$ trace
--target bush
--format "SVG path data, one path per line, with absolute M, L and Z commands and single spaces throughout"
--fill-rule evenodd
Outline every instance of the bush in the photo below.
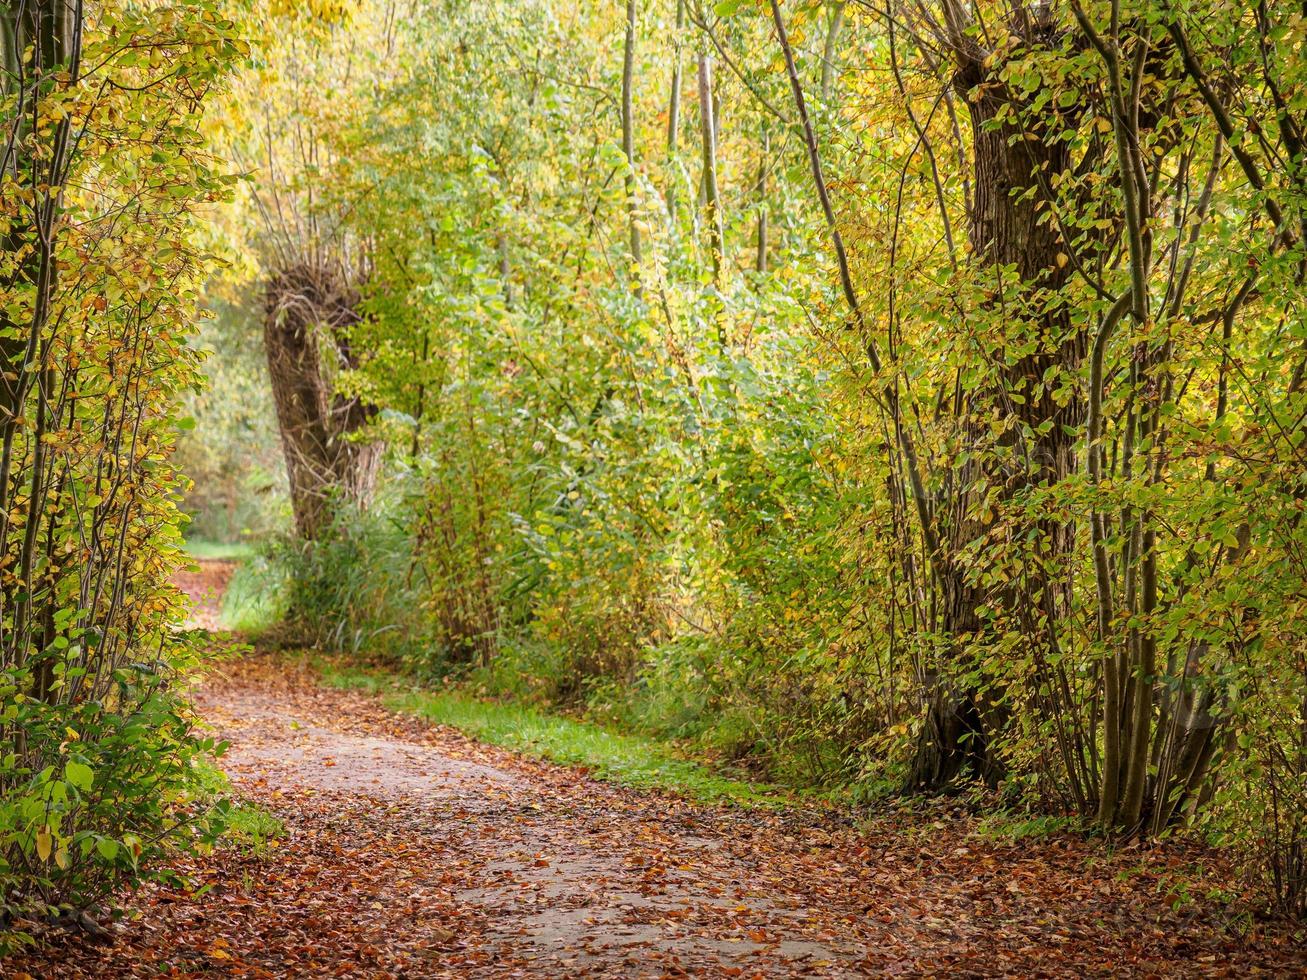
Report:
M 335 509 L 333 520 L 317 541 L 304 541 L 288 536 L 272 540 L 259 576 L 274 589 L 284 590 L 280 603 L 285 610 L 286 629 L 321 649 L 355 653 L 366 652 L 398 663 L 407 661 L 429 636 L 420 595 L 412 580 L 412 542 L 404 530 L 396 500 L 385 498 L 368 512 L 344 505 Z
M 213 839 L 222 812 L 202 800 L 191 764 L 215 745 L 195 732 L 183 691 L 198 650 L 177 628 L 183 609 L 168 578 L 181 559 L 177 502 L 186 484 L 172 464 L 184 393 L 204 386 L 190 338 L 198 287 L 212 259 L 198 246 L 200 215 L 229 192 L 199 133 L 204 95 L 220 89 L 230 68 L 248 51 L 238 26 L 209 5 L 107 1 L 88 7 L 0 7 L 5 63 L 0 91 L 0 141 L 7 147 L 0 173 L 0 444 L 0 781 L 0 911 L 7 918 L 86 908 L 121 887 L 160 874 L 163 854 Z
M 13 749 L 0 758 L 0 911 L 11 919 L 52 915 L 67 909 L 84 909 L 108 899 L 116 890 L 161 874 L 161 862 L 173 852 L 213 842 L 223 830 L 227 804 L 213 804 L 194 766 L 221 748 L 197 732 L 181 691 L 187 670 L 194 666 L 194 648 L 185 641 L 168 642 L 155 660 L 121 664 L 83 696 L 72 700 L 40 700 L 22 693 L 31 690 L 32 672 L 9 670 L 0 675 L 0 715 L 7 729 L 18 733 Z M 74 668 L 60 671 L 70 682 L 80 676 Z

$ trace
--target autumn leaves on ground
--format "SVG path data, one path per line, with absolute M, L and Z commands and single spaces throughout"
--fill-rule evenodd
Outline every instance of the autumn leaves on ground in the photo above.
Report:
M 1111 850 L 1077 835 L 1060 834 L 1024 839 L 989 833 L 960 809 L 941 805 L 935 814 L 798 805 L 776 809 L 711 807 L 598 782 L 582 771 L 531 760 L 388 712 L 372 696 L 326 688 L 296 656 L 257 652 L 220 661 L 198 695 L 197 710 L 231 746 L 222 761 L 238 793 L 282 820 L 285 834 L 260 850 L 229 847 L 179 867 L 189 887 L 153 887 L 127 900 L 127 916 L 98 941 L 55 932 L 11 967 L 11 976 L 426 977 L 1009 975 L 1228 975 L 1302 970 L 1307 959 L 1285 926 L 1251 918 L 1212 855 L 1170 847 Z M 197 596 L 197 619 L 212 622 L 216 594 L 231 567 L 208 563 L 182 583 Z

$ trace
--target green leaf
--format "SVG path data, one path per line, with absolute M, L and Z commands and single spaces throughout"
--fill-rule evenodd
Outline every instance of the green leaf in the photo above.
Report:
M 82 791 L 89 791 L 92 785 L 94 774 L 92 769 L 87 765 L 70 760 L 65 766 L 65 778 L 67 782 Z

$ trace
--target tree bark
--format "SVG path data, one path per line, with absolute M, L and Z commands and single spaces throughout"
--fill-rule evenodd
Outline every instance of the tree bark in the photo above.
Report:
M 627 0 L 622 86 L 621 118 L 623 151 L 627 161 L 626 191 L 629 227 L 629 239 L 633 265 L 638 267 L 642 259 L 642 249 L 641 236 L 637 220 L 638 212 L 636 199 L 637 185 L 635 171 L 634 129 L 633 112 L 633 80 L 635 49 L 636 11 L 636 0 Z
M 677 159 L 680 134 L 680 123 L 682 92 L 682 43 L 685 26 L 685 0 L 677 0 L 672 74 L 668 104 L 668 119 L 666 137 L 666 204 L 669 220 L 675 225 L 677 207 L 679 163 Z
M 1015 416 L 1030 435 L 1020 447 L 1011 444 L 1018 436 L 1006 436 L 1011 455 L 1006 469 L 977 461 L 974 453 L 954 483 L 958 497 L 949 503 L 954 518 L 943 544 L 943 560 L 937 564 L 944 609 L 939 629 L 954 647 L 949 659 L 956 659 L 983 628 L 978 608 L 987 601 L 957 559 L 968 545 L 990 531 L 993 522 L 976 517 L 968 486 L 1000 486 L 1002 500 L 1023 489 L 1060 482 L 1076 468 L 1075 435 L 1084 418 L 1078 399 L 1059 406 L 1041 379 L 1051 367 L 1077 371 L 1086 354 L 1085 332 L 1074 327 L 1063 304 L 1052 303 L 1035 315 L 1040 343 L 1036 350 L 1010 364 L 997 357 L 993 384 L 969 393 L 963 410 L 964 442 L 979 447 L 992 417 Z M 952 83 L 969 105 L 974 196 L 968 225 L 974 265 L 981 271 L 1014 268 L 1020 295 L 1052 294 L 1064 286 L 1071 270 L 1056 224 L 1040 220 L 1038 206 L 1058 179 L 1073 167 L 1067 143 L 1051 138 L 1059 119 L 1049 109 L 1033 123 L 1023 104 L 999 126 L 993 120 L 1012 97 L 1001 80 L 1002 65 L 981 57 L 965 43 L 956 44 L 957 69 Z M 928 680 L 927 717 L 911 768 L 910 788 L 937 792 L 964 774 L 995 782 L 1003 768 L 994 752 L 995 738 L 1005 721 L 998 699 L 976 686 L 959 687 L 946 670 Z M 1009 588 L 999 597 L 1009 613 L 1022 622 L 1052 624 L 1065 612 L 1070 598 L 1054 582 L 1044 581 L 1044 568 L 1070 553 L 1074 541 L 1073 524 L 1044 518 L 1034 528 L 1049 544 L 1048 557 L 1022 588 Z M 1038 23 L 1010 27 L 1030 47 L 1042 44 Z M 1035 635 L 1029 642 L 1044 643 L 1045 636 Z
M 268 282 L 265 298 L 264 338 L 271 382 L 285 457 L 297 534 L 305 540 L 317 540 L 330 524 L 337 504 L 347 502 L 366 507 L 374 496 L 383 448 L 382 443 L 355 439 L 376 410 L 357 397 L 344 396 L 333 390 L 334 371 L 358 366 L 348 340 L 348 329 L 358 322 L 357 294 L 336 270 L 302 263 L 281 271 Z M 324 350 L 337 360 L 330 369 L 323 362 Z
M 701 118 L 703 179 L 705 202 L 709 227 L 709 248 L 715 281 L 720 281 L 723 265 L 723 245 L 724 235 L 718 185 L 716 156 L 717 142 L 717 128 L 713 95 L 712 58 L 705 53 L 700 53 L 698 63 L 698 81 Z
M 824 45 L 821 72 L 821 95 L 823 104 L 829 104 L 834 80 L 836 55 L 845 17 L 846 0 L 834 0 L 830 5 L 830 17 Z
M 768 229 L 767 172 L 770 154 L 770 132 L 765 122 L 762 129 L 756 187 L 758 210 L 756 237 L 755 271 L 760 274 L 765 274 L 768 269 Z
M 51 253 L 66 166 L 69 131 L 68 119 L 60 122 L 47 145 L 49 152 L 37 155 L 26 150 L 35 104 L 42 89 L 50 87 L 49 75 L 63 67 L 75 79 L 80 48 L 75 25 L 80 9 L 62 0 L 5 0 L 0 8 L 0 92 L 17 100 L 0 149 L 0 174 L 9 173 L 20 186 L 39 191 L 31 199 L 29 218 L 12 223 L 9 231 L 0 238 L 0 252 L 25 255 L 0 283 L 0 291 L 7 291 L 22 280 L 39 287 L 31 324 L 17 324 L 4 308 L 0 306 L 0 326 L 6 335 L 0 338 L 0 423 L 7 435 L 35 376 L 29 367 L 48 311 L 42 298 L 53 294 L 58 272 Z

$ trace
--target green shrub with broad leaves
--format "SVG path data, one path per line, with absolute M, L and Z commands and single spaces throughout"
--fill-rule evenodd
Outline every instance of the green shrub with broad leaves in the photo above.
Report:
M 164 856 L 211 842 L 222 826 L 224 806 L 212 806 L 194 774 L 194 762 L 219 748 L 199 731 L 184 696 L 200 650 L 181 628 L 183 605 L 169 577 L 182 561 L 177 500 L 187 485 L 171 459 L 177 433 L 193 424 L 179 410 L 184 394 L 204 384 L 190 341 L 201 280 L 211 263 L 200 234 L 199 212 L 229 195 L 231 181 L 205 147 L 204 98 L 249 51 L 226 5 L 215 0 L 144 5 L 110 0 L 92 5 L 8 4 L 0 12 L 0 316 L 0 566 L 0 928 L 109 901 L 117 889 L 161 873 Z
M 127 662 L 111 671 L 103 695 L 53 703 L 22 694 L 30 687 L 30 675 L 8 671 L 0 688 L 0 718 L 22 734 L 18 745 L 0 760 L 0 893 L 11 918 L 40 917 L 68 908 L 84 909 L 109 900 L 120 887 L 131 887 L 157 874 L 170 854 L 213 844 L 225 827 L 228 804 L 216 801 L 194 772 L 196 764 L 222 751 L 212 738 L 201 735 L 183 695 L 186 670 L 195 665 L 187 642 L 176 640 L 177 646 L 165 657 L 152 662 Z

